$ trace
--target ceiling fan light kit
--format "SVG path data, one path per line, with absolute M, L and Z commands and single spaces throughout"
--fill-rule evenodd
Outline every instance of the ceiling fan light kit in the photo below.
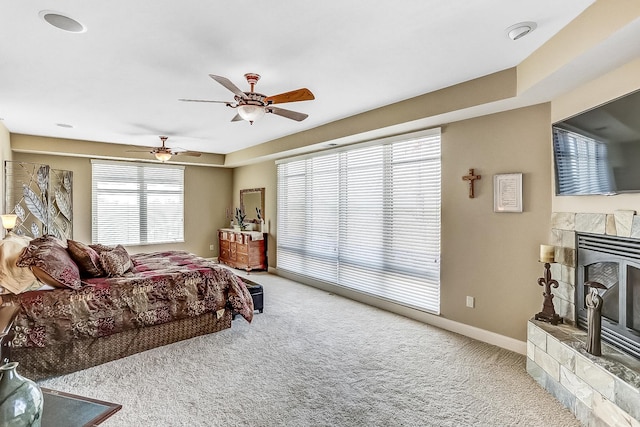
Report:
M 308 88 L 303 88 L 292 91 L 271 96 L 266 96 L 254 91 L 255 86 L 260 78 L 260 75 L 253 73 L 246 73 L 245 77 L 250 86 L 250 92 L 242 92 L 235 84 L 225 77 L 211 74 L 209 76 L 234 94 L 234 101 L 221 101 L 190 99 L 179 99 L 180 101 L 197 102 L 222 103 L 231 108 L 237 109 L 237 115 L 232 118 L 231 122 L 243 120 L 248 121 L 251 125 L 255 121 L 261 119 L 266 113 L 270 113 L 294 120 L 301 121 L 307 118 L 307 114 L 297 112 L 277 107 L 272 107 L 273 104 L 303 101 L 316 99 L 313 94 Z
M 239 115 L 246 121 L 250 122 L 251 125 L 253 122 L 261 118 L 265 115 L 265 110 L 262 106 L 246 104 L 247 105 L 240 105 L 237 107 Z
M 157 160 L 162 161 L 160 162 L 165 162 L 171 159 L 172 155 L 170 152 L 155 152 L 154 154 Z

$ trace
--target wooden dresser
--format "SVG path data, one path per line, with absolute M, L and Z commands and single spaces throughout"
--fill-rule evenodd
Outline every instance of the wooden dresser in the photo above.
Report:
M 267 233 L 243 231 L 236 231 L 232 229 L 220 229 L 218 232 L 220 253 L 219 254 L 219 261 L 234 268 L 243 269 L 247 271 L 256 270 L 265 270 L 268 268 L 267 259 Z

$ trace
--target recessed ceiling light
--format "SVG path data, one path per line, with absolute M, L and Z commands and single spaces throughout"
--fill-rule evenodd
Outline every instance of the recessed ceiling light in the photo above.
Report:
M 48 10 L 44 10 L 39 12 L 39 16 L 48 23 L 53 26 L 62 30 L 69 32 L 78 33 L 82 33 L 86 31 L 86 27 L 79 22 L 74 19 L 67 16 L 59 12 L 52 11 Z
M 533 31 L 537 28 L 537 24 L 534 22 L 520 22 L 522 23 L 515 24 L 506 29 L 506 32 L 509 38 L 515 41 L 525 36 Z
M 64 128 L 73 128 L 74 126 L 69 124 L 61 123 L 57 123 L 56 126 Z

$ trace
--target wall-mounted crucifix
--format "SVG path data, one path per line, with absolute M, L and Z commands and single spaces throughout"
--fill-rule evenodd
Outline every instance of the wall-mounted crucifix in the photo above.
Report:
M 469 198 L 474 198 L 474 181 L 477 180 L 481 179 L 481 175 L 474 175 L 474 170 L 475 169 L 471 168 L 468 175 L 462 177 L 463 180 L 468 181 L 469 185 Z

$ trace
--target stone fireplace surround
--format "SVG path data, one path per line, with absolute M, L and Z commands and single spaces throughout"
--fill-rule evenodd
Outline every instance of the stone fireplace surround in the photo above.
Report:
M 576 232 L 640 238 L 640 218 L 634 211 L 620 210 L 612 214 L 590 213 L 552 213 L 550 244 L 556 246 L 555 261 L 551 268 L 552 275 L 559 283 L 559 287 L 552 289 L 556 312 L 565 319 L 566 325 L 553 326 L 547 323 L 534 320 L 528 321 L 527 338 L 527 371 L 542 386 L 573 412 L 576 417 L 586 426 L 627 426 L 640 427 L 640 361 L 603 342 L 603 357 L 595 357 L 583 350 L 587 333 L 574 327 L 575 319 Z

